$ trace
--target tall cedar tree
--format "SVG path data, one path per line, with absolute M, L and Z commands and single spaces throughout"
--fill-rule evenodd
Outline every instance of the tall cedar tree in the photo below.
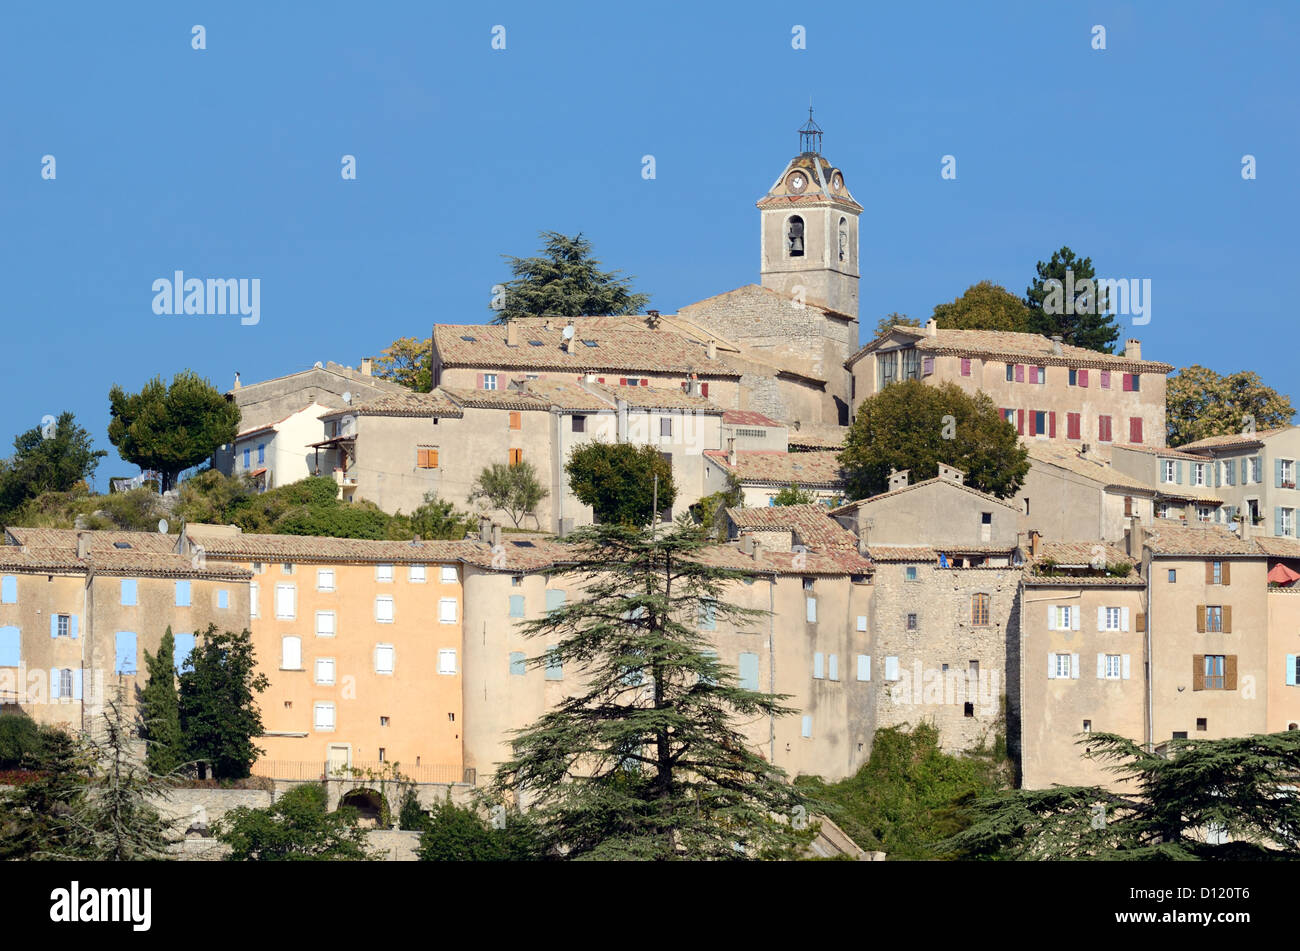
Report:
M 1111 316 L 1105 313 L 1109 306 L 1104 294 L 1088 294 L 1079 288 L 1081 280 L 1096 280 L 1096 274 L 1090 258 L 1077 258 L 1068 246 L 1053 253 L 1049 262 L 1036 262 L 1037 276 L 1027 289 L 1025 302 L 1029 309 L 1029 331 L 1046 336 L 1061 335 L 1063 343 L 1111 354 L 1119 335 L 1119 328 Z M 1045 304 L 1052 294 L 1046 282 L 1053 279 L 1061 282 L 1061 295 L 1065 291 L 1067 271 L 1072 273 L 1075 300 L 1061 302 L 1073 312 L 1048 313 Z M 1079 312 L 1089 308 L 1093 313 Z
M 629 443 L 609 443 L 593 441 L 574 447 L 565 466 L 571 489 L 580 502 L 592 506 L 596 521 L 635 527 L 650 524 L 656 500 L 660 514 L 671 509 L 677 492 L 670 464 L 653 445 L 635 446 Z
M 1289 732 L 1212 740 L 1173 740 L 1167 753 L 1147 752 L 1141 745 L 1113 734 L 1093 733 L 1079 740 L 1090 748 L 1084 755 L 1105 762 L 1116 775 L 1132 781 L 1133 794 L 1121 794 L 1094 786 L 1059 786 L 1041 790 L 1017 790 L 979 800 L 970 808 L 973 824 L 942 845 L 964 857 L 1013 859 L 1228 860 L 1291 859 L 1300 858 L 1300 800 L 1295 793 L 1296 776 L 1300 774 L 1300 731 Z
M 179 700 L 174 663 L 174 636 L 169 625 L 162 638 L 156 656 L 144 651 L 147 678 L 144 687 L 136 687 L 140 737 L 146 742 L 146 764 L 154 774 L 168 775 L 184 764 L 184 740 L 180 725 Z
M 803 799 L 781 771 L 751 750 L 737 725 L 789 714 L 781 696 L 741 688 L 732 672 L 718 663 L 700 623 L 746 626 L 767 613 L 737 606 L 726 595 L 727 585 L 745 574 L 708 563 L 706 529 L 684 517 L 656 538 L 649 530 L 601 524 L 576 531 L 572 564 L 563 570 L 566 580 L 585 595 L 517 627 L 523 635 L 555 645 L 527 662 L 533 667 L 558 666 L 575 686 L 572 694 L 514 737 L 515 757 L 501 766 L 494 780 L 494 794 L 527 801 L 547 851 L 574 859 L 749 859 L 790 856 L 809 837 L 792 822 Z
M 84 811 L 93 762 L 85 746 L 69 733 L 55 729 L 46 734 L 35 766 L 38 772 L 36 779 L 0 792 L 0 861 L 19 859 L 34 860 L 62 860 L 86 857 L 90 840 L 77 816 Z
M 850 498 L 864 498 L 886 490 L 891 470 L 909 470 L 912 482 L 936 477 L 941 461 L 966 473 L 966 484 L 1004 499 L 1016 493 L 1030 468 L 1026 449 L 1019 443 L 1015 428 L 1004 420 L 986 393 L 979 392 L 972 397 L 951 382 L 935 387 L 915 380 L 893 383 L 862 403 L 847 436 L 845 449 L 839 456 Z
M 1223 376 L 1205 367 L 1194 365 L 1182 369 L 1168 380 L 1166 394 L 1167 418 L 1167 444 L 1174 447 L 1209 437 L 1289 426 L 1295 411 L 1288 397 L 1265 385 L 1254 371 L 1243 371 Z
M 63 412 L 50 429 L 35 427 L 20 434 L 14 440 L 14 455 L 0 467 L 0 511 L 10 512 L 27 500 L 46 492 L 68 492 L 80 483 L 88 482 L 107 452 L 93 449 L 93 441 L 89 433 L 77 424 L 72 412 Z
M 193 650 L 189 668 L 180 675 L 179 712 L 181 731 L 186 741 L 186 759 L 206 764 L 215 778 L 246 778 L 256 757 L 261 753 L 251 739 L 263 733 L 263 724 L 254 696 L 269 686 L 267 676 L 257 672 L 250 632 L 246 629 L 240 633 L 218 632 L 216 624 L 210 624 Z
M 117 384 L 110 390 L 110 411 L 109 438 L 124 460 L 161 473 L 163 491 L 170 489 L 181 472 L 205 460 L 221 445 L 232 442 L 237 432 L 240 415 L 239 407 L 204 379 L 189 369 L 176 374 L 169 386 L 158 376 L 146 384 L 138 394 L 128 394 Z
M 494 309 L 494 324 L 521 317 L 544 316 L 576 317 L 582 316 L 637 314 L 643 312 L 650 300 L 648 295 L 631 292 L 631 277 L 621 277 L 618 271 L 604 272 L 599 269 L 600 262 L 591 256 L 592 246 L 581 234 L 571 237 L 552 231 L 543 231 L 539 236 L 544 242 L 543 255 L 523 259 L 506 255 L 513 277 L 505 284 L 504 307 Z

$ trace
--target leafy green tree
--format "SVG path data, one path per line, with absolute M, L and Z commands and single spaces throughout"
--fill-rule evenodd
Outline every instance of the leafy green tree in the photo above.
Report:
M 1289 398 L 1264 384 L 1257 373 L 1247 370 L 1223 376 L 1199 364 L 1182 369 L 1168 379 L 1166 394 L 1167 445 L 1178 446 L 1208 437 L 1291 425 L 1295 412 Z
M 757 719 L 788 714 L 782 696 L 747 690 L 709 653 L 710 641 L 698 630 L 697 617 L 743 626 L 767 613 L 739 606 L 727 597 L 727 586 L 745 576 L 738 570 L 719 568 L 700 557 L 709 542 L 706 530 L 683 516 L 666 532 L 606 524 L 582 528 L 570 536 L 574 561 L 564 572 L 585 594 L 537 619 L 516 624 L 523 635 L 554 646 L 526 662 L 534 667 L 558 663 L 579 687 L 531 725 L 515 733 L 513 758 L 500 766 L 492 786 L 500 799 L 527 799 L 546 852 L 574 859 L 747 859 L 791 856 L 808 839 L 796 825 L 802 798 L 781 771 L 751 750 L 739 727 Z
M 262 809 L 239 807 L 228 812 L 214 824 L 214 836 L 231 848 L 227 861 L 361 861 L 376 858 L 365 847 L 365 832 L 359 827 L 356 809 L 342 806 L 336 812 L 328 812 L 326 791 L 321 784 L 304 784 L 287 791 L 269 807 Z
M 536 506 L 550 493 L 542 485 L 532 464 L 524 460 L 511 465 L 495 463 L 484 468 L 474 482 L 468 496 L 471 501 L 484 499 L 495 509 L 505 510 L 517 529 L 524 517 L 535 513 Z
M 148 382 L 138 394 L 127 394 L 120 385 L 113 385 L 109 395 L 111 418 L 108 431 L 110 439 L 124 460 L 161 473 L 163 492 L 173 487 L 179 473 L 204 461 L 221 445 L 232 442 L 237 434 L 240 417 L 239 408 L 206 380 L 189 369 L 176 374 L 169 387 L 159 376 Z
M 474 519 L 468 514 L 457 511 L 453 503 L 439 498 L 435 492 L 429 491 L 425 496 L 424 503 L 413 511 L 410 517 L 410 527 L 422 540 L 459 540 L 465 538 L 467 532 L 474 527 Z
M 570 237 L 551 230 L 539 234 L 544 243 L 542 255 L 528 258 L 507 257 L 513 278 L 505 283 L 504 306 L 495 308 L 494 324 L 521 317 L 540 316 L 576 317 L 581 316 L 637 314 L 643 312 L 650 300 L 649 296 L 631 292 L 631 278 L 621 277 L 618 271 L 605 272 L 600 270 L 600 262 L 592 257 L 592 244 L 580 234 Z
M 774 497 L 773 504 L 777 506 L 788 506 L 813 504 L 818 501 L 815 493 L 805 491 L 800 489 L 797 485 L 792 483 L 778 491 Z
M 449 793 L 446 799 L 434 806 L 423 828 L 417 855 L 421 861 L 506 861 L 509 857 L 504 839 L 499 830 L 491 828 L 472 808 L 460 806 L 452 802 Z
M 20 434 L 14 440 L 14 455 L 0 466 L 0 511 L 11 512 L 29 499 L 48 492 L 68 492 L 91 479 L 106 451 L 94 449 L 91 435 L 75 422 L 72 412 L 62 412 L 52 427 L 35 427 Z
M 401 337 L 394 341 L 374 362 L 374 375 L 406 387 L 416 392 L 430 392 L 432 388 L 432 339 L 428 338 L 422 340 L 412 337 Z
M 893 383 L 861 404 L 839 459 L 844 468 L 848 492 L 851 498 L 863 498 L 887 490 L 890 471 L 908 469 L 913 482 L 936 477 L 941 462 L 966 472 L 966 484 L 1004 499 L 1016 493 L 1029 469 L 1027 450 L 1019 443 L 1015 429 L 1003 419 L 989 397 L 981 391 L 971 397 L 952 382 L 935 387 L 915 380 Z
M 726 509 L 743 506 L 743 487 L 733 473 L 726 473 L 726 488 L 704 497 L 690 507 L 691 516 L 699 524 L 703 525 L 711 538 L 718 541 L 726 541 L 729 531 Z
M 1120 329 L 1106 312 L 1110 305 L 1105 293 L 1094 287 L 1089 291 L 1086 282 L 1095 282 L 1096 274 L 1090 258 L 1078 259 L 1070 248 L 1062 247 L 1046 262 L 1039 261 L 1036 266 L 1037 276 L 1027 289 L 1025 302 L 1030 311 L 1029 331 L 1046 336 L 1061 335 L 1063 343 L 1111 354 Z M 1073 299 L 1067 299 L 1067 272 L 1069 272 L 1074 290 Z M 1060 282 L 1054 287 L 1051 281 Z
M 241 633 L 219 632 L 215 624 L 210 624 L 194 648 L 188 668 L 180 676 L 179 705 L 180 728 L 186 742 L 186 760 L 204 763 L 216 778 L 246 778 L 260 750 L 252 742 L 264 730 L 255 695 L 265 690 L 269 684 L 267 677 L 258 671 L 250 633 L 246 628 Z
M 1084 755 L 1108 764 L 1116 776 L 1130 780 L 1135 792 L 1122 794 L 1093 786 L 1058 786 L 1041 790 L 1016 790 L 975 800 L 970 807 L 971 824 L 941 846 L 967 858 L 1035 859 L 1221 860 L 1295 859 L 1300 853 L 1300 800 L 1295 793 L 1295 779 L 1300 770 L 1300 731 L 1289 732 L 1212 740 L 1173 740 L 1168 753 L 1149 752 L 1138 743 L 1110 733 L 1092 733 L 1079 740 L 1090 748 Z
M 878 337 L 888 332 L 895 326 L 920 327 L 922 322 L 917 318 L 910 318 L 906 315 L 897 312 L 893 312 L 879 319 L 875 331 L 875 336 Z
M 0 770 L 33 767 L 43 753 L 45 732 L 27 714 L 20 712 L 0 713 Z
M 580 502 L 592 506 L 596 521 L 633 527 L 646 525 L 654 520 L 655 476 L 658 475 L 657 494 L 658 512 L 664 512 L 671 508 L 677 492 L 670 464 L 654 446 L 592 441 L 573 448 L 566 466 L 570 487 Z
M 986 280 L 973 285 L 954 301 L 936 306 L 933 315 L 937 326 L 941 328 L 975 330 L 991 330 L 1015 332 L 1029 332 L 1030 311 L 1023 300 L 1001 286 Z
M 146 764 L 151 772 L 160 775 L 170 775 L 184 763 L 185 744 L 180 725 L 179 700 L 174 663 L 175 640 L 170 625 L 166 628 L 156 656 L 144 651 L 147 679 L 144 687 L 136 686 L 140 736 L 146 743 Z

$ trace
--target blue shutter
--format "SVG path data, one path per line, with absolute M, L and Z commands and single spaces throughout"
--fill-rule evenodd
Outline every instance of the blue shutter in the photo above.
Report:
M 1241 484 L 1244 485 L 1248 484 L 1249 474 L 1249 459 L 1244 457 L 1241 461 Z
M 546 590 L 546 597 L 545 604 L 548 612 L 563 606 L 566 599 L 566 594 L 564 590 Z
M 510 652 L 510 674 L 514 676 L 526 676 L 526 660 L 524 652 Z
M 1297 685 L 1296 676 L 1296 655 L 1288 654 L 1286 657 L 1286 685 L 1292 686 Z
M 134 632 L 118 631 L 115 635 L 115 674 L 137 674 L 136 652 L 137 646 L 137 637 Z
M 243 468 L 247 469 L 250 467 L 251 449 L 246 447 L 243 451 Z
M 58 637 L 58 613 L 50 613 L 50 635 L 52 639 Z
M 803 738 L 812 738 L 812 718 L 809 714 L 802 717 L 802 725 L 801 734 Z
M 191 588 L 189 580 L 175 582 L 175 606 L 190 606 L 191 602 Z
M 509 616 L 512 618 L 523 618 L 525 615 L 525 600 L 523 595 L 511 595 L 509 598 Z
M 79 620 L 79 616 L 73 613 L 69 618 L 69 628 L 71 637 L 74 639 L 78 639 Z
M 135 579 L 127 579 L 123 578 L 121 582 L 120 604 L 124 606 L 130 606 L 137 605 L 137 583 Z
M 806 621 L 812 623 L 817 621 L 817 605 L 815 597 L 806 597 Z
M 1281 537 L 1283 533 L 1282 518 L 1282 506 L 1274 506 L 1275 518 L 1275 536 Z
M 21 667 L 21 633 L 19 628 L 14 626 L 0 627 L 0 667 Z
M 11 575 L 5 575 L 0 581 L 0 603 L 12 604 L 17 602 L 17 590 L 16 577 Z
M 1184 461 L 1176 461 L 1175 465 L 1176 479 L 1176 484 L 1184 484 Z
M 73 690 L 72 697 L 78 700 L 82 699 L 82 671 L 79 667 L 72 670 L 72 686 Z
M 547 647 L 547 659 L 545 671 L 545 680 L 563 680 L 562 663 L 556 655 L 554 647 Z
M 712 599 L 706 598 L 700 601 L 699 610 L 699 627 L 703 630 L 716 630 L 716 602 Z
M 754 653 L 741 653 L 738 660 L 739 686 L 743 689 L 755 691 L 759 690 L 759 656 Z
M 218 592 L 218 609 L 228 609 L 229 605 L 229 593 L 227 589 L 220 589 Z
M 190 656 L 196 646 L 196 636 L 192 633 L 180 633 L 174 635 L 174 649 L 173 656 L 174 666 L 178 673 L 189 666 Z
M 1275 460 L 1275 487 L 1280 488 L 1282 485 L 1282 462 L 1280 458 Z
M 814 653 L 813 676 L 816 679 L 824 679 L 824 656 L 821 652 Z

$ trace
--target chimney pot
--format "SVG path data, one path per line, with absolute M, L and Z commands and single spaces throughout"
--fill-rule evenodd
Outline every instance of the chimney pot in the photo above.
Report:
M 510 319 L 506 321 L 506 345 L 512 347 L 518 346 L 518 329 L 516 320 Z M 549 330 L 549 321 L 547 328 Z
M 728 466 L 735 468 L 737 461 L 735 445 L 736 438 L 733 436 L 727 439 Z
M 888 486 L 889 491 L 893 491 L 908 486 L 910 470 L 893 470 L 890 475 Z
M 930 318 L 925 324 L 924 328 L 926 335 L 933 337 L 937 335 L 937 322 L 934 318 Z
M 363 376 L 372 376 L 372 358 L 368 357 L 363 357 L 360 362 L 360 371 Z
M 234 379 L 233 388 L 235 390 L 239 390 L 241 387 L 241 383 L 240 374 L 236 370 Z
M 501 536 L 502 532 L 500 524 L 494 522 L 491 526 L 491 543 L 494 548 L 501 544 Z
M 1125 353 L 1124 354 L 1127 359 L 1134 360 L 1142 360 L 1140 340 L 1131 338 L 1126 341 Z
M 491 519 L 485 515 L 479 517 L 479 538 L 482 543 L 491 544 Z

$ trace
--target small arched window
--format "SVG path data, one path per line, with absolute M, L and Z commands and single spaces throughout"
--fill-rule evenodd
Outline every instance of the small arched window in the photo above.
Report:
M 804 256 L 804 223 L 802 218 L 798 216 L 793 216 L 788 220 L 787 231 L 787 242 L 789 257 L 795 257 Z
M 848 259 L 848 253 L 849 241 L 847 225 L 847 218 L 841 217 L 839 221 L 838 238 L 839 260 L 844 261 Z
M 977 593 L 972 595 L 971 608 L 971 621 L 974 626 L 987 625 L 989 622 L 989 616 L 990 596 L 986 593 Z

